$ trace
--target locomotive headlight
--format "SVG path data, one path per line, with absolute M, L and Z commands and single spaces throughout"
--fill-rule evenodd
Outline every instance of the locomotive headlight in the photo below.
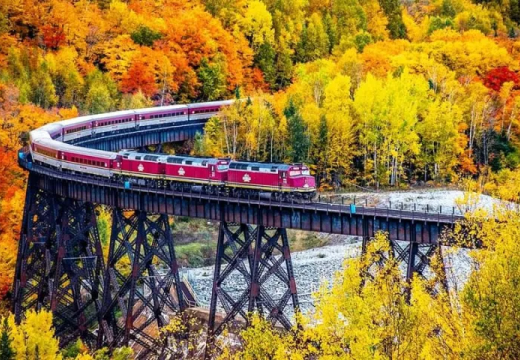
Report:
M 308 184 L 303 184 L 305 185 L 302 187 L 307 188 L 310 186 Z

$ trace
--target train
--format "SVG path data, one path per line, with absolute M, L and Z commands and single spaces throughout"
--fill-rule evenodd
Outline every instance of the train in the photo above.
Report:
M 235 161 L 228 158 L 197 157 L 186 155 L 152 154 L 129 150 L 115 152 L 86 148 L 74 145 L 87 138 L 160 127 L 174 126 L 180 123 L 206 119 L 217 115 L 223 106 L 229 106 L 233 100 L 183 105 L 177 105 L 124 111 L 88 116 L 52 123 L 30 132 L 29 141 L 29 149 L 32 163 L 56 169 L 62 172 L 99 177 L 122 184 L 127 189 L 138 186 L 143 187 L 202 193 L 210 195 L 271 199 L 279 201 L 308 200 L 312 199 L 316 193 L 315 179 L 305 164 L 293 164 Z

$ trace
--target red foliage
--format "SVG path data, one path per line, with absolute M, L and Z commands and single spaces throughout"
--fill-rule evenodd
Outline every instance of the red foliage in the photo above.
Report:
M 157 92 L 157 86 L 155 81 L 155 77 L 152 69 L 140 59 L 136 59 L 132 64 L 128 71 L 124 76 L 121 83 L 121 91 L 128 93 L 134 93 L 140 90 L 147 96 L 150 97 Z
M 484 76 L 483 82 L 485 86 L 496 91 L 500 91 L 500 89 L 505 82 L 514 82 L 517 86 L 519 81 L 518 75 L 507 67 L 498 67 L 490 71 Z
M 44 25 L 41 29 L 43 36 L 43 41 L 46 47 L 50 49 L 54 49 L 55 50 L 65 43 L 66 37 L 64 32 L 63 27 L 55 25 Z

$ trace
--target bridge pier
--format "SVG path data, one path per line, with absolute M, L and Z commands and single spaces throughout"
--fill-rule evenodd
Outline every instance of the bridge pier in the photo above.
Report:
M 96 343 L 96 328 L 98 311 L 101 305 L 103 262 L 102 250 L 97 227 L 95 210 L 92 204 L 57 197 L 35 188 L 29 183 L 21 234 L 14 284 L 13 309 L 16 321 L 20 321 L 24 312 L 31 309 L 38 310 L 45 309 L 53 312 L 56 334 L 60 339 L 60 343 L 63 347 L 80 336 L 89 346 Z
M 390 250 L 387 256 L 394 258 L 403 265 L 405 278 L 410 281 L 415 274 L 426 279 L 434 275 L 434 270 L 441 273 L 436 274 L 441 286 L 447 290 L 447 282 L 442 255 L 442 250 L 441 246 L 438 242 L 430 243 L 422 243 L 418 240 L 425 234 L 417 234 L 417 227 L 416 223 L 412 221 L 407 227 L 404 238 L 409 237 L 405 240 L 399 240 L 389 237 Z M 362 253 L 365 254 L 369 242 L 377 231 L 373 226 L 374 221 L 367 217 L 363 217 L 362 222 Z M 441 269 L 431 269 L 431 257 L 436 256 L 441 260 Z M 420 227 L 421 231 L 425 231 L 426 227 Z
M 104 281 L 105 290 L 100 318 L 102 323 L 98 346 L 108 345 L 112 349 L 125 345 L 138 345 L 139 358 L 146 358 L 151 354 L 159 354 L 166 351 L 166 340 L 160 335 L 160 329 L 169 323 L 170 318 L 177 315 L 186 308 L 181 288 L 178 269 L 168 215 L 152 215 L 142 211 L 126 211 L 116 208 L 113 212 L 111 237 Z
M 250 225 L 221 222 L 220 226 L 216 258 L 208 328 L 208 338 L 211 339 L 220 334 L 226 325 L 233 325 L 234 321 L 238 318 L 247 324 L 249 320 L 248 315 L 255 310 L 273 325 L 290 329 L 292 325 L 286 310 L 296 312 L 298 308 L 298 301 L 297 292 L 286 229 L 282 228 L 270 228 L 260 225 L 254 228 Z M 222 313 L 224 317 L 217 322 L 217 313 Z

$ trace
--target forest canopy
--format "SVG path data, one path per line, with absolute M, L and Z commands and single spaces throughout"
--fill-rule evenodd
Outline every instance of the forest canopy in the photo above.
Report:
M 352 184 L 376 188 L 429 184 L 456 184 L 465 178 L 482 178 L 485 190 L 517 202 L 520 192 L 515 181 L 520 161 L 520 44 L 519 37 L 520 5 L 518 0 L 503 2 L 495 0 L 431 0 L 414 2 L 391 0 L 0 0 L 0 201 L 0 308 L 5 311 L 13 279 L 18 235 L 23 213 L 26 175 L 17 165 L 17 150 L 27 143 L 28 131 L 53 121 L 117 110 L 225 99 L 240 99 L 206 124 L 204 134 L 197 134 L 191 153 L 263 161 L 306 162 L 316 177 L 321 190 L 337 189 Z

